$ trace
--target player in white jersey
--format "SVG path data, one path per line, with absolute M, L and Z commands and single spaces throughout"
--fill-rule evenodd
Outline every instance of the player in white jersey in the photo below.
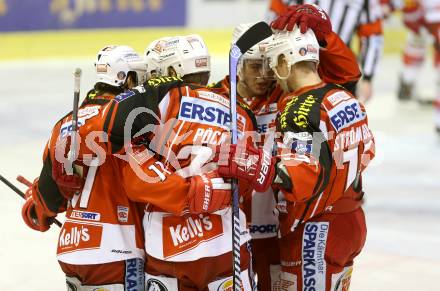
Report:
M 357 95 L 363 101 L 370 99 L 373 93 L 372 86 L 372 80 L 379 61 L 383 46 L 382 23 L 382 9 L 379 0 L 293 0 L 289 1 L 283 0 L 271 0 L 271 8 L 277 15 L 281 14 L 289 9 L 294 9 L 294 7 L 288 8 L 288 5 L 305 4 L 315 4 L 320 6 L 330 17 L 333 31 L 337 33 L 346 44 L 350 44 L 355 33 L 358 34 L 360 41 L 360 52 L 358 58 L 362 68 L 363 78 L 359 83 Z M 284 27 L 275 26 L 274 28 L 283 29 Z
M 403 16 L 404 23 L 410 31 L 406 45 L 403 54 L 403 69 L 400 76 L 400 82 L 398 92 L 398 96 L 399 100 L 408 100 L 414 98 L 416 94 L 414 88 L 417 78 L 420 74 L 421 69 L 425 60 L 426 50 L 429 36 L 433 38 L 434 56 L 434 67 L 436 74 L 436 81 L 434 107 L 435 108 L 434 117 L 435 129 L 440 135 L 440 0 L 410 0 L 405 2 L 403 9 Z

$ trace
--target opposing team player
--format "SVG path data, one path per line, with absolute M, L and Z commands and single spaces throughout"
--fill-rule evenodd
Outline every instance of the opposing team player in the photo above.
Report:
M 175 170 L 183 177 L 188 178 L 198 174 L 202 177 L 191 184 L 186 193 L 191 197 L 197 189 L 230 192 L 231 184 L 220 177 L 215 169 L 215 163 L 208 163 L 212 157 L 217 145 L 230 142 L 229 129 L 231 119 L 229 111 L 229 99 L 206 88 L 210 73 L 210 57 L 205 43 L 199 35 L 169 37 L 165 42 L 159 42 L 153 46 L 156 53 L 160 53 L 161 70 L 165 78 L 180 77 L 185 81 L 164 93 L 159 105 L 161 121 L 169 131 L 162 136 L 164 147 L 158 149 L 165 158 L 166 165 Z M 144 218 L 147 257 L 146 266 L 146 288 L 162 286 L 168 290 L 216 290 L 229 287 L 232 283 L 231 209 L 228 208 L 214 214 L 206 213 L 199 215 L 189 215 L 184 217 L 173 215 L 163 208 L 150 205 Z M 252 290 L 253 277 L 247 243 L 250 237 L 246 228 L 245 216 L 241 212 L 242 277 L 244 290 Z M 252 117 L 252 113 L 238 106 L 238 121 L 240 136 L 245 138 L 245 131 L 252 132 L 255 128 L 255 121 Z M 178 165 L 173 164 L 177 159 Z
M 339 85 L 323 82 L 318 73 L 319 45 L 313 32 L 308 29 L 304 35 L 295 26 L 291 32 L 287 31 L 277 32 L 268 46 L 266 54 L 279 83 L 290 92 L 280 101 L 281 113 L 277 119 L 277 128 L 281 135 L 278 146 L 277 176 L 273 183 L 279 188 L 278 205 L 281 237 L 280 241 L 282 268 L 282 286 L 288 290 L 303 290 L 310 288 L 317 290 L 329 290 L 348 289 L 354 259 L 360 252 L 365 242 L 366 230 L 364 214 L 361 207 L 363 194 L 361 181 L 362 172 L 374 155 L 374 142 L 372 134 L 368 127 L 365 109 L 349 92 Z M 219 172 L 226 176 L 240 177 L 250 181 L 256 173 L 239 167 L 244 157 L 256 155 L 256 149 L 233 147 L 226 164 L 219 161 Z M 271 169 L 270 161 L 262 159 L 268 171 Z M 236 151 L 248 153 L 236 155 Z
M 296 22 L 289 14 L 297 14 L 297 9 L 314 9 L 310 4 L 315 4 L 320 6 L 330 17 L 333 27 L 333 31 L 337 33 L 346 44 L 350 45 L 356 31 L 360 39 L 359 62 L 362 67 L 363 78 L 359 84 L 359 89 L 358 96 L 361 100 L 365 101 L 370 99 L 373 93 L 372 86 L 372 81 L 383 47 L 382 22 L 382 11 L 379 0 L 374 0 L 370 1 L 364 0 L 356 0 L 352 1 L 338 0 L 319 1 L 315 0 L 297 1 L 287 1 L 273 0 L 271 5 L 277 14 L 283 16 L 278 18 L 273 24 L 274 29 L 284 29 L 287 24 L 291 29 Z M 307 8 L 297 6 L 292 4 L 306 4 Z M 322 13 L 315 15 L 321 18 Z

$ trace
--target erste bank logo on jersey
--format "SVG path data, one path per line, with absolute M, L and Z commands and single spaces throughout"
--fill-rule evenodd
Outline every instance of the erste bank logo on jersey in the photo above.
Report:
M 178 119 L 198 123 L 214 126 L 220 127 L 225 129 L 229 129 L 229 125 L 231 121 L 231 116 L 229 110 L 229 108 L 215 102 L 187 96 L 183 96 L 181 100 L 179 115 Z
M 98 115 L 100 110 L 100 106 L 90 106 L 88 107 L 82 108 L 78 110 L 78 115 L 77 128 L 78 128 L 84 125 L 88 119 L 92 118 L 94 116 Z M 61 125 L 60 133 L 60 137 L 62 138 L 68 135 L 73 129 L 72 120 L 69 120 Z
M 343 129 L 348 127 L 353 124 L 366 118 L 366 114 L 361 109 L 360 105 L 358 101 L 354 99 L 346 101 L 340 103 L 340 104 L 329 111 L 328 112 L 329 117 L 332 124 L 337 132 Z

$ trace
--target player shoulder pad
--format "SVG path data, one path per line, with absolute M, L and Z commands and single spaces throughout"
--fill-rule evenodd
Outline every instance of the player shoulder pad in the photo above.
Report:
M 97 91 L 95 89 L 91 89 L 86 95 L 86 99 L 95 99 L 93 98 L 97 97 Z
M 242 102 L 241 102 L 237 100 L 237 104 L 245 111 L 252 122 L 253 128 L 255 130 L 259 129 L 258 128 L 257 121 L 254 113 L 251 109 L 246 103 Z
M 329 91 L 339 87 L 333 84 L 327 84 L 326 86 L 310 90 L 298 96 L 294 96 L 286 105 L 279 118 L 279 130 L 283 132 L 307 132 L 311 134 L 321 131 L 319 128 L 321 116 L 321 105 L 325 96 Z
M 214 82 L 208 85 L 207 88 L 216 88 L 214 89 L 222 88 L 222 81 L 217 81 L 219 82 Z
M 348 91 L 342 88 L 340 89 L 342 90 L 335 90 L 326 95 L 324 102 L 326 106 L 326 108 L 332 108 L 340 103 L 354 98 L 352 95 L 348 93 Z
M 114 99 L 116 102 L 120 102 L 125 100 L 130 97 L 134 96 L 134 95 L 140 91 L 136 90 L 126 90 L 126 91 L 117 95 Z
M 347 92 L 342 90 L 338 90 L 326 96 L 325 105 L 324 107 L 327 112 L 330 122 L 336 132 L 338 132 L 362 120 L 366 119 L 366 112 L 357 99 Z
M 143 87 L 148 88 L 155 88 L 166 87 L 168 88 L 177 87 L 184 82 L 183 81 L 180 77 L 175 77 L 166 76 L 162 77 L 152 78 L 146 81 L 143 85 Z

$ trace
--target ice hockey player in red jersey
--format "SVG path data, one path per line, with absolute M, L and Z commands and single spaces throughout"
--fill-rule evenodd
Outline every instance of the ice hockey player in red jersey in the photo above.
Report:
M 36 230 L 43 231 L 47 230 L 57 213 L 66 211 L 66 220 L 60 232 L 57 249 L 57 257 L 61 267 L 66 276 L 68 290 L 87 290 L 103 288 L 111 290 L 143 290 L 144 283 L 143 272 L 144 253 L 143 248 L 143 236 L 141 222 L 141 209 L 129 200 L 121 184 L 117 182 L 118 176 L 114 166 L 115 160 L 105 152 L 118 152 L 122 146 L 117 140 L 116 132 L 111 128 L 111 119 L 117 117 L 115 107 L 118 103 L 114 101 L 117 94 L 122 102 L 125 90 L 134 87 L 139 82 L 145 81 L 146 66 L 142 59 L 132 48 L 125 46 L 107 46 L 98 53 L 95 65 L 98 80 L 78 110 L 79 157 L 74 166 L 77 172 L 69 176 L 65 170 L 65 153 L 69 150 L 72 121 L 71 113 L 62 118 L 53 128 L 51 137 L 44 152 L 43 168 L 39 177 L 27 192 L 28 198 L 23 208 L 23 218 L 27 225 Z M 110 143 L 103 142 L 107 137 L 102 132 L 109 133 Z M 98 146 L 104 151 L 96 154 Z
M 237 91 L 239 100 L 246 103 L 254 113 L 257 121 L 258 132 L 263 136 L 259 145 L 263 145 L 264 136 L 271 128 L 274 132 L 275 118 L 279 111 L 278 106 L 283 90 L 274 81 L 273 73 L 264 63 L 267 41 L 262 41 L 244 54 L 241 59 L 238 69 L 238 82 Z M 271 283 L 274 289 L 279 279 L 279 252 L 276 244 L 277 240 L 278 225 L 277 218 L 274 212 L 274 196 L 268 194 L 272 193 L 272 189 L 267 189 L 268 193 L 259 193 L 255 192 L 245 202 L 245 210 L 252 237 L 252 253 L 254 260 L 254 268 L 258 276 L 258 287 L 263 290 L 270 289 Z M 309 17 L 309 22 L 302 24 L 316 30 L 328 28 L 326 33 L 321 33 L 320 42 L 324 48 L 320 50 L 322 61 L 319 72 L 323 79 L 327 81 L 342 84 L 348 88 L 353 89 L 360 76 L 360 72 L 355 57 L 351 51 L 335 33 L 331 32 L 331 24 L 320 17 Z M 218 89 L 222 89 L 224 93 L 229 94 L 229 75 L 212 87 Z M 252 24 L 240 24 L 234 31 L 233 40 L 238 38 Z M 298 21 L 312 13 L 318 13 L 304 9 L 298 11 Z
M 283 97 L 281 112 L 277 119 L 277 129 L 281 134 L 278 144 L 277 176 L 273 183 L 280 189 L 277 207 L 279 211 L 280 231 L 281 236 L 280 240 L 282 272 L 280 285 L 287 290 L 304 290 L 308 288 L 323 290 L 348 289 L 353 265 L 353 260 L 361 251 L 365 241 L 366 231 L 365 218 L 361 207 L 363 194 L 362 187 L 362 173 L 374 155 L 374 140 L 368 125 L 365 109 L 349 92 L 339 85 L 323 82 L 318 72 L 319 52 L 318 40 L 310 29 L 303 34 L 295 25 L 292 31 L 276 32 L 266 51 L 270 66 L 274 70 L 278 83 L 290 93 Z M 219 163 L 219 172 L 224 175 L 238 177 L 251 181 L 254 172 L 241 170 L 239 166 L 242 155 L 234 154 L 246 152 L 248 156 L 256 154 L 254 149 L 234 147 L 227 163 Z
M 181 77 L 184 82 L 165 92 L 160 99 L 158 106 L 161 122 L 168 131 L 160 135 L 162 139 L 160 146 L 153 145 L 158 153 L 163 156 L 165 165 L 186 179 L 199 175 L 185 191 L 191 198 L 196 191 L 204 193 L 211 188 L 214 197 L 218 191 L 230 193 L 230 183 L 222 178 L 215 169 L 216 165 L 210 161 L 217 145 L 230 142 L 229 129 L 230 124 L 229 99 L 225 96 L 214 92 L 206 87 L 210 73 L 210 57 L 205 43 L 199 35 L 190 35 L 166 38 L 149 47 L 146 53 L 147 57 L 159 53 L 160 68 L 158 72 L 162 73 L 162 78 Z M 168 290 L 216 290 L 229 287 L 232 283 L 232 264 L 231 243 L 232 227 L 230 207 L 214 213 L 205 209 L 200 209 L 200 215 L 190 211 L 187 216 L 177 216 L 163 208 L 149 204 L 144 218 L 145 246 L 147 257 L 145 269 L 146 275 L 146 289 L 161 285 Z M 250 263 L 250 255 L 247 244 L 250 238 L 246 225 L 245 215 L 241 212 L 241 249 L 243 290 L 252 290 L 253 275 Z M 250 110 L 238 106 L 238 121 L 239 135 L 244 139 L 246 131 L 251 132 L 255 131 L 255 121 Z M 132 191 L 140 191 L 142 186 L 133 187 Z M 177 187 L 171 191 L 184 191 L 186 189 Z M 203 195 L 199 200 L 204 201 Z
M 271 290 L 274 283 L 279 277 L 280 268 L 278 242 L 278 219 L 274 211 L 276 201 L 271 187 L 264 193 L 253 191 L 251 195 L 246 196 L 244 203 L 244 210 L 252 239 L 251 248 L 252 246 L 253 267 L 258 277 L 258 283 L 257 285 L 259 290 Z M 246 104 L 252 110 L 255 115 L 257 124 L 257 130 L 260 135 L 259 145 L 263 147 L 264 141 L 264 136 L 270 131 L 275 132 L 275 119 L 278 112 L 277 103 L 283 92 L 281 88 L 277 86 L 274 78 L 269 69 L 264 69 L 265 51 L 268 41 L 263 41 L 250 48 L 241 58 L 238 67 L 238 75 L 237 94 L 239 102 Z M 217 91 L 229 95 L 230 83 L 228 75 L 223 80 L 210 86 Z M 241 24 L 236 27 L 233 33 L 233 43 L 248 29 L 254 24 Z
M 355 0 L 351 1 L 339 0 L 329 0 L 325 1 L 309 0 L 295 0 L 291 1 L 271 0 L 271 9 L 275 9 L 275 17 L 270 20 L 277 19 L 273 24 L 274 29 L 284 29 L 288 23 L 291 29 L 295 22 L 291 20 L 290 14 L 296 14 L 298 9 L 313 9 L 312 6 L 317 7 L 317 5 L 330 16 L 332 23 L 333 29 L 347 45 L 351 45 L 354 34 L 357 33 L 360 41 L 358 60 L 362 68 L 363 77 L 358 86 L 358 97 L 364 102 L 370 99 L 373 93 L 372 81 L 382 52 L 383 44 L 383 39 L 382 22 L 383 16 L 381 6 L 379 0 Z M 305 7 L 298 7 L 298 4 L 302 5 L 305 4 Z
M 314 51 L 319 48 L 315 35 L 309 30 L 303 35 L 297 28 L 290 32 L 283 31 L 276 34 L 267 51 L 270 65 L 282 85 L 288 88 L 289 92 L 277 122 L 277 128 L 282 134 L 279 144 L 279 179 L 281 190 L 279 199 L 281 239 L 281 259 L 283 263 L 283 279 L 289 284 L 298 284 L 298 288 L 313 287 L 317 290 L 334 290 L 338 283 L 348 287 L 354 258 L 359 254 L 365 241 L 366 229 L 362 207 L 362 173 L 374 155 L 374 140 L 368 125 L 365 109 L 352 94 L 335 84 L 323 82 L 316 71 L 320 56 Z M 306 54 L 301 54 L 301 47 L 310 47 Z M 299 260 L 302 264 L 296 265 Z
M 158 112 L 157 99 L 172 86 L 176 86 L 182 82 L 179 78 L 153 79 L 136 89 L 130 89 L 143 79 L 146 72 L 145 64 L 133 50 L 125 46 L 109 46 L 99 52 L 96 67 L 98 79 L 94 89 L 90 91 L 78 111 L 78 135 L 79 143 L 78 158 L 75 162 L 76 175 L 69 175 L 63 170 L 67 146 L 62 141 L 71 134 L 71 113 L 61 119 L 55 126 L 45 151 L 43 168 L 39 178 L 27 192 L 28 199 L 23 209 L 23 218 L 31 228 L 41 231 L 47 230 L 57 213 L 66 211 L 66 221 L 62 227 L 58 243 L 57 256 L 62 269 L 66 273 L 68 290 L 98 289 L 103 288 L 110 290 L 144 290 L 144 246 L 142 222 L 144 203 L 150 203 L 174 215 L 215 211 L 229 205 L 230 195 L 228 191 L 214 191 L 217 195 L 210 197 L 204 188 L 197 191 L 187 191 L 201 177 L 197 176 L 186 179 L 168 170 L 151 152 L 146 151 L 145 138 L 134 137 L 144 126 L 159 125 L 156 116 Z M 138 114 L 130 121 L 131 113 L 139 109 L 144 110 L 146 114 Z M 131 122 L 132 127 L 124 134 L 125 125 Z M 143 142 L 132 145 L 131 139 Z

